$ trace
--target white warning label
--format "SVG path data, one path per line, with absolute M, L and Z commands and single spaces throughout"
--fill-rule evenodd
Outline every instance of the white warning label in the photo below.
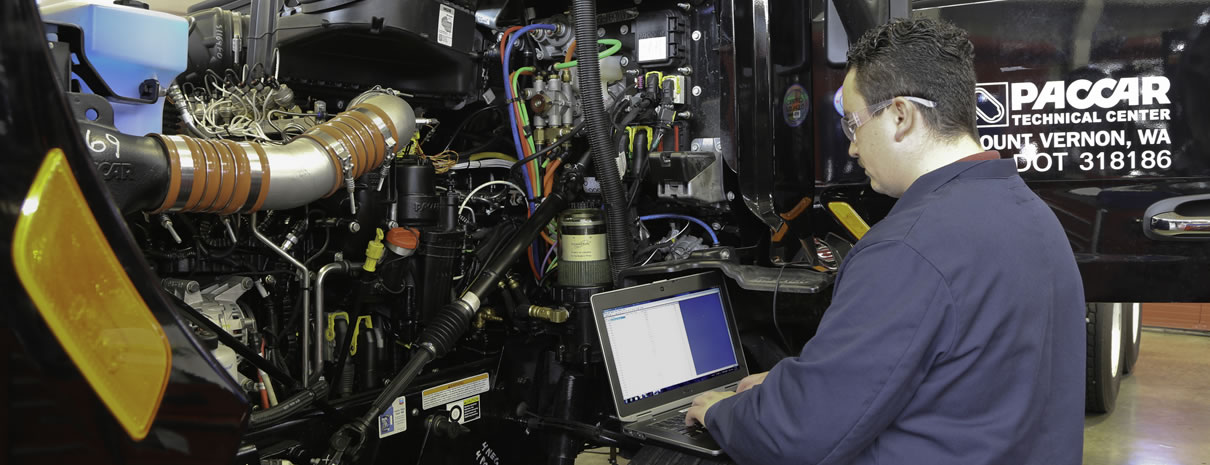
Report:
M 426 410 L 448 404 L 452 402 L 486 392 L 491 388 L 488 373 L 478 375 L 424 390 L 422 394 L 422 409 Z
M 453 42 L 454 28 L 455 12 L 453 8 L 447 5 L 442 4 L 439 11 L 438 20 L 437 40 L 439 44 L 447 46 L 452 46 Z
M 976 120 L 981 133 L 980 141 L 985 149 L 1012 153 L 1017 160 L 1019 172 L 1054 173 L 1074 170 L 1087 172 L 1150 171 L 1164 170 L 1172 166 L 1171 140 L 1167 127 L 1172 117 L 1171 101 L 1168 95 L 1171 84 L 1166 76 L 1138 76 L 1114 79 L 1031 82 L 999 82 L 979 83 L 976 87 Z
M 450 420 L 462 424 L 474 421 L 480 418 L 481 414 L 480 403 L 480 396 L 475 396 L 447 404 L 446 409 L 449 415 Z
M 644 38 L 638 40 L 638 62 L 658 61 L 667 59 L 668 55 L 668 41 L 667 37 L 662 36 L 658 37 Z
M 383 438 L 405 431 L 407 426 L 407 412 L 405 398 L 400 395 L 378 418 L 378 437 Z

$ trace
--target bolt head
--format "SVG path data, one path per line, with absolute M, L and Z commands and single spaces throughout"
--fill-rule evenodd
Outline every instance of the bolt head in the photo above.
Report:
M 697 141 L 693 141 L 691 145 L 691 149 L 694 151 L 700 151 L 701 149 L 701 143 Z
M 700 31 L 696 30 L 691 33 L 691 37 L 693 41 L 698 41 L 702 38 L 702 34 Z
M 626 57 L 624 56 L 620 58 L 619 62 L 621 66 L 627 66 L 629 63 L 629 59 Z
M 700 86 L 693 86 L 691 90 L 693 96 L 699 96 L 702 92 L 702 90 Z
M 350 232 L 355 233 L 359 232 L 361 228 L 359 223 L 355 221 L 350 223 L 348 227 Z
M 620 33 L 624 35 L 629 33 L 629 27 L 626 25 L 622 25 L 620 28 Z
M 735 199 L 735 195 L 734 192 L 727 192 L 727 194 L 726 195 L 728 200 L 733 200 Z
M 722 224 L 718 222 L 712 222 L 711 225 L 712 229 L 716 230 L 721 230 L 722 228 Z
M 597 32 L 598 37 L 604 37 L 604 36 L 606 32 L 604 28 L 599 28 L 598 27 Z

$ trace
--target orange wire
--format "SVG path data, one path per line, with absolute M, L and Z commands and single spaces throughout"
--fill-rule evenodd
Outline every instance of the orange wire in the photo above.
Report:
M 556 159 L 547 167 L 543 182 L 543 192 L 547 193 L 548 196 L 553 189 L 553 184 L 556 171 L 561 163 L 561 159 Z M 556 241 L 548 235 L 544 229 L 541 233 L 541 237 L 549 244 L 553 246 Z
M 501 38 L 500 45 L 500 58 L 502 63 L 503 63 L 509 36 L 514 32 L 521 29 L 524 26 L 514 26 L 507 29 L 504 33 Z
M 533 251 L 533 247 L 532 245 L 527 248 L 528 263 L 529 262 L 532 271 L 536 280 L 540 281 L 541 277 L 537 269 L 537 265 L 535 264 Z M 528 219 L 531 215 L 527 206 L 526 213 L 527 211 L 527 217 Z
M 557 159 L 548 166 L 543 182 L 543 192 L 549 192 L 552 190 L 553 186 L 555 170 L 559 167 L 561 163 L 561 159 Z
M 267 392 L 267 387 L 263 377 L 258 369 L 257 377 L 261 384 L 261 386 L 259 390 L 263 408 L 266 409 L 270 408 L 269 398 Z M 263 358 L 265 349 L 266 343 L 262 338 L 260 346 L 260 354 Z
M 572 61 L 573 54 L 576 48 L 576 42 L 574 38 L 573 40 L 569 45 L 566 52 L 565 56 L 564 63 L 568 63 Z

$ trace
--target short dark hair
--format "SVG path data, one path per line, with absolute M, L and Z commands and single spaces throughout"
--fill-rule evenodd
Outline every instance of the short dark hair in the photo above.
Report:
M 848 51 L 848 69 L 855 69 L 859 92 L 869 105 L 900 96 L 913 96 L 937 102 L 935 109 L 919 106 L 928 125 L 938 137 L 948 141 L 966 134 L 978 139 L 975 116 L 975 75 L 973 66 L 974 48 L 965 31 L 947 22 L 928 19 L 900 19 L 876 27 L 866 32 Z

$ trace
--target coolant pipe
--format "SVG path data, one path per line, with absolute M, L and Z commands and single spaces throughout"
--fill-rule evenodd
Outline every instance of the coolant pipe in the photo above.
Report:
M 607 218 L 607 236 L 611 274 L 616 283 L 622 270 L 632 266 L 634 250 L 630 212 L 627 203 L 627 193 L 621 182 L 615 160 L 616 156 L 610 136 L 612 126 L 604 107 L 598 59 L 581 59 L 577 68 L 581 92 L 583 116 L 586 121 L 593 163 L 604 200 Z M 598 57 L 596 8 L 594 0 L 573 0 L 572 6 L 578 55 L 582 57 Z
M 330 263 L 320 268 L 316 275 L 314 303 L 315 301 L 316 316 L 315 331 L 317 342 L 315 346 L 315 368 L 316 372 L 322 372 L 324 359 L 323 342 L 323 336 L 325 332 L 325 320 L 326 316 L 323 291 L 327 276 L 334 272 L 348 273 L 351 269 L 362 267 L 363 262 L 350 262 L 342 260 Z M 356 322 L 350 321 L 350 332 Z M 336 376 L 341 375 L 336 372 Z
M 305 316 L 310 307 L 310 278 L 308 269 L 304 264 L 286 252 L 259 231 L 257 221 L 257 213 L 253 212 L 250 217 L 251 229 L 255 238 L 264 244 L 299 270 L 299 277 L 303 291 L 302 296 L 302 311 Z M 303 349 L 302 354 L 302 380 L 304 388 L 309 385 L 311 367 L 310 356 L 308 351 L 310 344 L 310 327 L 305 320 L 301 337 Z M 322 333 L 316 335 L 317 346 L 322 346 L 317 342 Z

